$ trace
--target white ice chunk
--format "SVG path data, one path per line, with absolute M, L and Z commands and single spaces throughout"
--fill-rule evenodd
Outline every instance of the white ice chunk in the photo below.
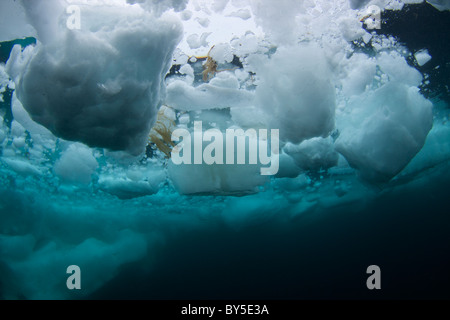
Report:
M 36 243 L 34 236 L 30 234 L 24 235 L 19 235 L 7 236 L 0 233 L 0 250 L 2 253 L 3 259 L 7 258 L 8 259 L 14 259 L 14 260 L 26 258 L 31 254 Z
M 210 22 L 211 21 L 207 18 L 205 17 L 201 18 L 199 17 L 197 18 L 196 19 L 196 20 L 202 27 L 207 28 L 209 26 Z
M 19 83 L 22 73 L 29 61 L 32 57 L 34 53 L 34 46 L 28 46 L 22 51 L 21 45 L 15 45 L 10 52 L 10 56 L 6 64 L 6 68 L 5 69 L 8 74 L 15 82 L 15 83 Z
M 258 186 L 262 185 L 267 182 L 268 178 L 260 174 L 260 166 L 247 164 L 245 165 L 220 165 L 216 164 L 210 165 L 205 164 L 199 165 L 190 165 L 186 164 L 176 165 L 170 160 L 168 169 L 169 175 L 177 191 L 183 194 L 238 194 L 253 193 L 258 191 Z
M 137 3 L 141 5 L 144 9 L 153 13 L 158 16 L 162 14 L 166 11 L 172 9 L 176 12 L 180 12 L 186 9 L 186 6 L 189 0 L 157 0 L 159 1 L 151 0 L 127 0 L 127 3 L 133 4 Z M 111 0 L 107 0 L 107 4 L 111 4 Z M 115 0 L 116 2 L 119 1 L 124 2 L 121 0 Z M 87 1 L 93 1 L 89 0 Z
M 101 189 L 111 194 L 115 195 L 121 199 L 129 199 L 149 195 L 156 194 L 159 190 L 158 185 L 154 185 L 146 181 L 134 181 L 127 179 L 116 179 L 112 177 L 106 177 L 99 180 L 99 185 Z
M 180 16 L 183 21 L 187 21 L 191 19 L 193 14 L 193 12 L 189 10 L 185 10 L 180 13 Z
M 233 12 L 228 15 L 230 17 L 235 17 L 239 18 L 243 20 L 247 20 L 251 18 L 252 16 L 249 10 L 247 9 L 240 9 L 238 10 Z
M 260 109 L 254 106 L 245 106 L 241 107 L 232 107 L 230 110 L 233 122 L 243 128 L 264 128 L 269 120 L 268 119 L 268 115 Z
M 232 47 L 233 45 L 233 49 L 237 56 L 242 57 L 251 53 L 255 53 L 258 51 L 259 47 L 259 40 L 257 36 L 252 33 L 248 33 L 243 36 L 239 38 L 233 39 L 231 42 Z
M 293 0 L 274 1 L 272 0 L 261 0 L 257 1 L 251 1 L 251 9 L 256 22 L 261 26 L 270 39 L 275 44 L 292 44 L 292 42 L 296 40 L 298 26 L 296 22 L 299 14 L 304 11 L 303 1 Z
M 12 61 L 7 68 L 12 71 L 10 75 L 15 78 L 17 96 L 33 120 L 43 125 L 57 136 L 69 140 L 82 142 L 90 146 L 127 151 L 135 155 L 139 154 L 145 150 L 148 133 L 156 118 L 156 111 L 162 100 L 165 88 L 164 78 L 170 66 L 172 54 L 182 35 L 182 27 L 177 18 L 166 16 L 156 19 L 151 15 L 143 12 L 140 7 L 132 6 L 123 8 L 106 6 L 96 7 L 86 5 L 81 7 L 84 17 L 82 30 L 69 30 L 66 26 L 56 30 L 58 36 L 37 45 L 28 64 L 22 63 L 22 54 L 19 49 L 13 50 Z M 39 24 L 51 13 L 42 11 Z M 47 35 L 56 31 L 52 28 L 41 31 Z M 16 77 L 16 69 L 22 70 Z
M 224 72 L 219 74 L 209 83 L 202 84 L 197 87 L 193 87 L 181 80 L 177 80 L 169 84 L 167 88 L 167 94 L 166 103 L 176 109 L 186 111 L 208 109 L 236 107 L 249 106 L 253 104 L 254 94 L 246 90 L 238 89 L 239 84 L 234 74 L 228 72 Z
M 36 29 L 38 38 L 43 43 L 48 43 L 60 39 L 60 29 L 62 26 L 62 21 L 66 22 L 67 19 L 64 20 L 60 19 L 64 14 L 66 18 L 66 6 L 63 1 L 57 0 L 38 1 L 38 2 L 31 0 L 22 0 L 21 3 L 26 14 L 28 22 Z M 67 28 L 65 22 L 63 27 Z
M 183 194 L 240 194 L 253 193 L 258 191 L 258 187 L 266 183 L 270 176 L 261 175 L 261 169 L 262 165 L 258 162 L 255 164 L 250 164 L 250 149 L 249 145 L 256 144 L 260 142 L 257 137 L 250 137 L 246 146 L 241 146 L 236 142 L 234 146 L 234 164 L 228 163 L 226 145 L 227 141 L 231 136 L 227 136 L 224 132 L 223 137 L 222 164 L 216 163 L 208 164 L 201 160 L 202 164 L 194 164 L 195 158 L 195 148 L 194 144 L 199 142 L 192 139 L 191 148 L 191 164 L 176 164 L 171 160 L 169 160 L 168 173 L 171 180 L 177 191 Z M 211 142 L 204 141 L 200 147 L 201 152 L 204 152 Z M 240 155 L 244 155 L 246 159 L 243 164 L 238 164 L 237 157 Z M 189 145 L 183 145 L 183 153 L 185 152 L 184 148 L 188 148 Z
M 430 61 L 432 57 L 429 54 L 427 49 L 423 49 L 415 53 L 414 56 L 419 66 L 423 66 L 424 65 L 429 61 Z
M 18 121 L 14 120 L 13 120 L 11 124 L 11 133 L 12 137 L 21 137 L 25 135 L 26 130 Z
M 443 11 L 444 10 L 450 10 L 450 2 L 449 4 L 448 0 L 427 0 L 428 4 L 429 3 L 439 10 Z
M 210 56 L 218 63 L 221 64 L 226 63 L 230 63 L 233 59 L 233 55 L 231 47 L 228 43 L 222 43 L 214 46 L 210 52 Z
M 205 32 L 200 35 L 202 36 L 198 36 L 198 34 L 192 34 L 187 37 L 186 40 L 188 44 L 191 49 L 196 49 L 202 47 L 206 47 L 209 45 L 207 39 L 211 32 Z
M 293 158 L 297 166 L 305 170 L 310 170 L 317 171 L 321 169 L 327 169 L 337 165 L 338 161 L 338 153 L 334 149 L 333 141 L 331 137 L 325 138 L 318 137 L 303 141 L 301 144 L 297 145 L 291 143 L 287 143 L 283 150 Z
M 147 239 L 140 233 L 127 229 L 115 231 L 113 236 L 106 241 L 93 237 L 88 237 L 82 242 L 78 244 L 66 243 L 59 241 L 48 241 L 45 246 L 35 250 L 25 259 L 14 261 L 10 264 L 15 276 L 15 285 L 21 289 L 20 296 L 30 299 L 44 300 L 51 299 L 68 299 L 73 298 L 72 291 L 67 289 L 65 285 L 68 276 L 65 272 L 67 267 L 76 263 L 82 271 L 82 285 L 81 296 L 87 296 L 115 277 L 121 265 L 142 259 L 147 251 Z M 84 274 L 83 270 L 90 270 Z
M 0 34 L 0 42 L 13 40 L 22 38 L 27 37 L 36 37 L 36 30 L 29 24 L 27 20 L 25 11 L 21 5 L 19 1 L 5 0 L 7 1 L 0 1 L 0 30 L 2 30 Z
M 287 155 L 284 151 L 280 153 L 279 162 L 279 171 L 276 176 L 278 178 L 283 178 L 285 177 L 290 178 L 294 178 L 298 176 L 303 170 L 297 166 L 293 158 L 289 155 Z
M 17 137 L 13 139 L 13 146 L 17 149 L 23 149 L 25 147 L 26 143 L 25 137 Z
M 400 83 L 404 83 L 411 86 L 419 86 L 423 78 L 421 74 L 418 70 L 414 68 L 409 66 L 403 56 L 396 52 L 382 52 L 377 59 L 378 64 L 382 71 L 389 76 L 390 80 L 397 81 Z
M 376 62 L 372 59 L 368 58 L 365 54 L 354 54 L 349 60 L 346 67 L 347 71 L 347 75 L 342 81 L 342 90 L 345 95 L 349 97 L 353 95 L 357 95 L 363 93 L 369 85 L 373 82 L 376 71 Z
M 34 136 L 39 135 L 40 137 L 53 140 L 54 138 L 53 134 L 47 129 L 41 125 L 33 121 L 21 103 L 17 98 L 17 97 L 14 91 L 12 98 L 11 107 L 14 119 L 16 121 L 22 125 L 26 130 Z

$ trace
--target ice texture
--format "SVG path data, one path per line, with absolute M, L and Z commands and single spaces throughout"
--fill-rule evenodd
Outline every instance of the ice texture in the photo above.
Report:
M 448 1 L 444 0 L 427 0 L 428 4 L 429 3 L 439 10 L 443 11 L 444 10 L 450 10 L 450 3 Z
M 15 78 L 17 96 L 33 120 L 43 125 L 57 136 L 68 140 L 79 141 L 93 147 L 101 147 L 113 150 L 125 150 L 137 155 L 144 150 L 149 130 L 155 121 L 156 113 L 165 92 L 164 77 L 169 68 L 173 51 L 180 39 L 182 27 L 175 19 L 168 17 L 155 18 L 148 14 L 134 8 L 126 12 L 120 9 L 107 8 L 99 12 L 87 6 L 83 15 L 98 19 L 85 27 L 89 30 L 49 29 L 46 24 L 32 20 L 36 25 L 39 34 L 44 34 L 44 41 L 34 48 L 28 63 Z M 14 48 L 8 67 L 13 70 L 25 54 L 18 48 Z M 97 30 L 98 20 L 103 21 L 105 25 Z M 48 35 L 57 33 L 56 39 Z
M 79 143 L 75 143 L 70 145 L 67 150 L 64 151 L 61 156 L 56 162 L 53 169 L 55 173 L 63 182 L 75 184 L 83 184 L 88 185 L 91 181 L 91 177 L 95 170 L 97 169 L 98 165 L 97 161 L 93 155 L 91 149 Z
M 349 102 L 350 113 L 345 116 L 345 125 L 340 128 L 341 133 L 336 142 L 336 150 L 345 156 L 350 165 L 357 169 L 363 178 L 373 182 L 385 182 L 398 174 L 421 149 L 432 126 L 432 104 L 421 95 L 416 87 L 410 87 L 404 84 L 390 83 L 380 88 L 364 95 L 353 98 Z
M 166 103 L 171 106 L 179 110 L 184 110 L 188 111 L 195 110 L 249 106 L 253 104 L 254 97 L 253 93 L 239 88 L 239 83 L 235 76 L 228 72 L 222 72 L 208 83 L 204 83 L 196 87 L 194 87 L 181 80 L 177 80 L 167 85 L 167 94 Z
M 26 19 L 26 15 L 24 9 L 18 1 L 0 1 L 0 30 L 3 30 L 0 34 L 0 41 L 7 41 L 22 38 L 28 36 L 36 36 L 36 30 L 30 25 Z
M 429 55 L 428 50 L 424 49 L 426 50 L 421 50 L 415 53 L 414 56 L 416 60 L 420 67 L 426 64 L 432 57 Z
M 334 149 L 333 141 L 330 136 L 327 138 L 314 138 L 304 141 L 298 145 L 296 145 L 289 143 L 284 147 L 284 151 L 293 158 L 296 165 L 304 170 L 309 171 L 309 170 L 316 171 L 323 169 L 327 169 L 336 166 L 338 162 L 338 154 Z
M 163 260 L 167 249 L 185 250 L 186 239 L 213 235 L 218 238 L 215 227 L 230 231 L 233 238 L 242 230 L 276 230 L 276 236 L 291 241 L 283 232 L 299 226 L 317 224 L 317 236 L 334 229 L 339 238 L 345 224 L 322 230 L 322 223 L 337 212 L 358 212 L 358 220 L 385 195 L 404 197 L 443 190 L 428 188 L 437 181 L 445 187 L 449 182 L 450 132 L 447 106 L 437 99 L 429 102 L 418 89 L 428 79 L 406 61 L 414 55 L 418 65 L 424 65 L 430 57 L 425 48 L 418 53 L 410 52 L 394 38 L 367 32 L 360 21 L 368 5 L 400 9 L 406 1 L 374 0 L 280 0 L 191 0 L 24 0 L 20 1 L 2 0 L 0 4 L 0 41 L 30 36 L 37 38 L 37 45 L 14 47 L 6 64 L 0 66 L 0 299 L 81 299 L 115 286 L 116 275 L 130 281 L 129 270 L 133 270 L 133 279 L 144 278 Z M 260 164 L 176 164 L 147 140 L 158 111 L 169 129 L 182 128 L 192 133 L 194 121 L 202 121 L 204 128 L 219 130 L 223 134 L 227 128 L 280 129 L 279 170 L 275 176 L 262 176 Z M 78 264 L 82 271 L 82 291 L 68 291 L 65 285 L 67 265 Z M 71 30 L 66 26 L 68 4 L 81 7 L 81 30 Z M 218 64 L 218 71 L 205 81 L 202 76 L 204 58 L 213 45 L 210 55 Z M 427 1 L 440 10 L 448 8 L 445 1 Z M 258 239 L 244 235 L 256 244 L 247 254 L 257 247 L 265 247 Z M 209 268 L 209 252 L 202 256 L 202 267 Z M 316 252 L 315 242 L 306 242 L 309 251 Z M 184 265 L 174 265 L 174 272 L 184 271 Z M 274 249 L 274 239 L 264 234 Z M 353 220 L 344 223 L 358 229 Z M 362 45 L 357 51 L 351 41 Z M 167 75 L 171 65 L 176 72 Z

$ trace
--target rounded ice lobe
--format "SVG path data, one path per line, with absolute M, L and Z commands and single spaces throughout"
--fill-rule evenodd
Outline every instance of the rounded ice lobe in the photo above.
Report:
M 418 88 L 398 83 L 389 83 L 375 91 L 350 99 L 348 107 L 348 113 L 341 121 L 342 126 L 338 126 L 341 133 L 336 142 L 336 150 L 344 156 L 350 165 L 358 170 L 360 175 L 364 180 L 375 183 L 388 181 L 400 172 L 421 149 L 432 126 L 433 119 L 431 102 L 427 100 L 418 92 Z
M 83 14 L 94 21 L 80 30 L 63 30 L 57 40 L 49 43 L 37 45 L 29 62 L 22 71 L 16 88 L 18 97 L 33 120 L 48 128 L 54 135 L 68 140 L 81 142 L 90 146 L 126 151 L 136 155 L 143 151 L 147 142 L 147 135 L 156 118 L 156 113 L 165 91 L 164 78 L 170 66 L 172 54 L 181 37 L 182 29 L 178 21 L 167 17 L 156 19 L 150 15 L 118 9 L 108 13 L 113 14 L 116 19 L 112 22 L 105 18 L 105 26 L 99 29 L 100 22 L 94 20 L 95 14 L 86 8 Z M 103 16 L 96 13 L 100 21 Z M 91 26 L 96 31 L 88 31 Z M 17 49 L 16 54 L 22 54 Z
M 350 7 L 353 9 L 359 9 L 361 8 L 369 2 L 371 1 L 369 0 L 350 0 Z
M 271 128 L 280 128 L 280 139 L 294 143 L 299 143 L 303 140 L 321 136 L 326 138 L 334 127 L 335 105 L 335 90 L 329 79 L 331 74 L 328 69 L 326 60 L 320 48 L 312 43 L 296 47 L 280 48 L 258 73 L 262 77 L 256 91 L 257 105 L 265 111 L 271 118 L 270 123 Z
M 53 169 L 55 173 L 62 181 L 75 184 L 88 185 L 91 181 L 91 176 L 97 168 L 98 164 L 92 153 L 92 150 L 81 144 L 76 143 L 69 146 L 68 149 L 63 152 L 61 157 L 55 164 Z
M 304 170 L 318 171 L 322 169 L 327 169 L 337 165 L 338 161 L 338 154 L 335 152 L 332 137 L 326 138 L 314 138 L 304 141 L 300 144 L 296 145 L 289 143 L 284 147 L 284 151 L 290 156 L 291 156 L 297 166 Z

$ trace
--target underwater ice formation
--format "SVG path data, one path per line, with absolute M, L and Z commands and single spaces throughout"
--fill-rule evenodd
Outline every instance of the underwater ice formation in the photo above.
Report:
M 450 10 L 450 3 L 448 1 L 444 0 L 427 0 L 427 2 L 431 4 L 436 8 L 440 10 Z
M 82 142 L 93 147 L 102 147 L 114 150 L 126 150 L 134 154 L 139 154 L 144 150 L 148 132 L 153 124 L 165 90 L 163 80 L 169 68 L 173 50 L 178 42 L 182 28 L 177 20 L 167 17 L 157 18 L 136 8 L 129 8 L 126 13 L 120 8 L 107 7 L 102 10 L 88 6 L 83 7 L 83 30 L 71 30 L 55 21 L 47 21 L 48 17 L 53 18 L 59 11 L 54 9 L 35 7 L 34 3 L 25 2 L 28 15 L 32 17 L 31 22 L 38 31 L 39 39 L 44 39 L 34 48 L 22 53 L 19 47 L 14 48 L 7 66 L 11 70 L 16 69 L 18 63 L 24 62 L 19 74 L 12 74 L 16 83 L 17 96 L 33 119 L 47 128 L 56 135 L 65 139 Z
M 328 76 L 330 72 L 322 50 L 316 45 L 299 45 L 295 47 L 280 48 L 268 61 L 260 61 L 261 65 L 257 67 L 257 73 L 261 78 L 256 90 L 257 105 L 268 114 L 271 119 L 269 125 L 273 128 L 281 128 L 281 139 L 287 141 L 298 143 L 306 139 L 320 136 L 325 137 L 329 135 L 334 128 L 335 98 L 335 92 Z
M 368 5 L 398 9 L 414 1 L 240 0 L 221 1 L 179 0 L 155 1 L 121 0 L 69 1 L 81 8 L 81 30 L 67 29 L 67 0 L 7 1 L 0 3 L 0 42 L 35 36 L 38 44 L 25 46 L 16 43 L 0 64 L 0 266 L 1 298 L 75 298 L 88 296 L 114 278 L 124 267 L 139 261 L 150 268 L 154 262 L 153 254 L 161 251 L 173 235 L 208 229 L 213 225 L 222 225 L 235 230 L 274 219 L 285 220 L 338 207 L 349 209 L 363 207 L 378 195 L 373 187 L 391 192 L 417 187 L 430 176 L 445 176 L 450 158 L 448 108 L 440 99 L 427 100 L 418 89 L 429 80 L 426 73 L 413 68 L 414 62 L 425 69 L 437 58 L 424 48 L 411 53 L 397 39 L 365 29 L 361 20 Z M 280 130 L 279 171 L 274 177 L 260 175 L 260 165 L 175 165 L 170 158 L 171 144 L 166 135 L 178 127 L 192 133 L 194 124 L 200 120 L 206 129 L 276 129 Z M 65 281 L 64 267 L 76 263 L 90 270 L 81 296 L 75 296 L 58 284 Z M 155 134 L 157 112 L 170 109 L 171 128 L 162 137 Z M 449 9 L 445 1 L 427 1 L 439 9 Z M 208 52 L 214 67 L 207 69 Z M 17 20 L 3 19 L 17 14 Z

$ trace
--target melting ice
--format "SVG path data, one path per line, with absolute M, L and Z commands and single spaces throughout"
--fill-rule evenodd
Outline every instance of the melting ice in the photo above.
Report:
M 141 263 L 148 273 L 174 234 L 195 230 L 205 230 L 219 224 L 235 230 L 274 219 L 284 221 L 338 207 L 369 206 L 380 194 L 417 188 L 417 181 L 440 174 L 446 176 L 450 156 L 448 108 L 444 101 L 424 96 L 419 87 L 428 80 L 410 61 L 422 67 L 433 62 L 433 54 L 425 48 L 412 53 L 396 39 L 365 28 L 362 19 L 368 6 L 375 5 L 383 11 L 388 9 L 401 10 L 404 5 L 422 1 L 378 0 L 356 1 L 246 0 L 84 1 L 80 0 L 8 1 L 0 3 L 0 38 L 2 46 L 24 37 L 37 39 L 35 44 L 14 44 L 0 65 L 0 177 L 0 277 L 2 297 L 31 299 L 88 297 L 114 278 L 126 264 Z M 280 142 L 276 147 L 276 176 L 261 175 L 261 166 L 252 162 L 219 165 L 210 161 L 177 165 L 169 158 L 173 149 L 181 149 L 170 137 L 173 132 L 194 134 L 198 123 L 203 124 L 203 131 L 218 133 L 213 141 L 220 144 L 228 129 L 245 131 L 278 130 Z M 77 297 L 65 287 L 65 268 L 74 264 L 84 270 L 83 290 Z M 67 28 L 67 22 L 73 12 L 65 10 L 70 5 L 80 9 L 79 28 Z M 251 139 L 235 146 L 243 158 L 252 159 Z M 440 11 L 450 9 L 446 1 L 427 1 Z M 276 144 L 263 141 L 268 150 Z

